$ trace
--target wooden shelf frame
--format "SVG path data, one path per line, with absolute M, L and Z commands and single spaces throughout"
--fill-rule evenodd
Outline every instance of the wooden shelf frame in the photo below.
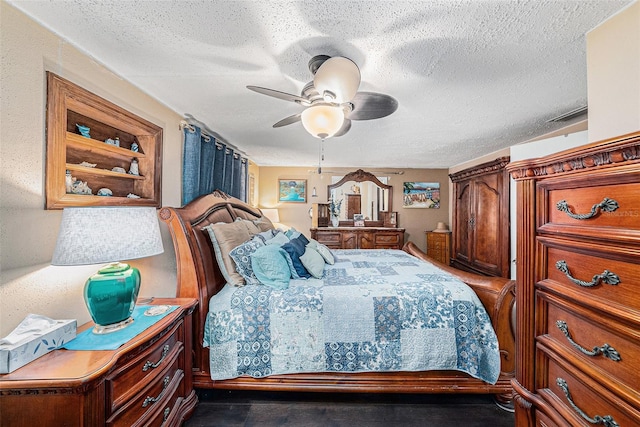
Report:
M 161 206 L 161 184 L 163 129 L 156 125 L 52 73 L 47 71 L 48 96 L 47 101 L 47 149 L 46 172 L 46 209 L 54 209 L 76 206 Z M 75 178 L 87 182 L 92 189 L 93 195 L 70 194 L 66 192 L 65 176 L 68 169 Z M 134 158 L 138 162 L 139 176 L 111 171 L 116 166 L 128 170 Z M 90 138 L 79 135 L 76 128 L 76 123 L 91 127 Z M 100 188 L 109 188 L 114 193 L 111 197 L 95 195 Z M 120 146 L 106 144 L 103 140 L 116 137 L 120 138 Z M 95 168 L 81 166 L 82 161 L 96 164 Z M 133 142 L 139 145 L 138 151 L 131 150 Z M 140 198 L 125 197 L 130 193 L 135 194 Z

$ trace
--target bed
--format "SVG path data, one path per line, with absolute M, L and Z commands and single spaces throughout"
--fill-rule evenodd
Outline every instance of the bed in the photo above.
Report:
M 458 279 L 473 289 L 471 300 L 475 299 L 486 309 L 481 311 L 490 321 L 496 340 L 497 367 L 491 372 L 480 369 L 452 365 L 447 369 L 433 369 L 428 363 L 424 371 L 419 364 L 383 366 L 380 371 L 369 371 L 361 363 L 358 367 L 322 362 L 329 368 L 321 372 L 312 372 L 308 364 L 302 364 L 303 373 L 289 373 L 295 360 L 279 361 L 281 369 L 238 372 L 219 373 L 230 368 L 219 368 L 216 363 L 223 364 L 225 356 L 222 347 L 213 345 L 212 322 L 226 325 L 221 314 L 237 292 L 249 292 L 249 286 L 238 288 L 229 286 L 217 262 L 210 236 L 205 228 L 213 224 L 232 223 L 241 220 L 258 221 L 262 219 L 260 211 L 237 199 L 217 191 L 198 198 L 181 208 L 163 207 L 158 214 L 170 230 L 176 255 L 178 282 L 176 296 L 198 298 L 199 305 L 193 317 L 193 383 L 196 388 L 209 389 L 363 393 L 472 393 L 494 394 L 499 403 L 510 403 L 512 395 L 511 380 L 514 376 L 515 364 L 513 323 L 514 315 L 514 282 L 501 278 L 480 276 L 458 270 L 430 259 L 411 242 L 407 243 L 402 251 L 333 251 L 337 262 L 332 266 L 327 265 L 325 276 L 340 275 L 350 267 L 385 268 L 390 265 L 400 266 L 397 270 L 410 270 L 419 264 L 427 266 L 440 277 L 444 274 L 452 275 L 451 282 Z M 291 289 L 304 293 L 313 293 L 318 281 L 291 280 Z M 391 257 L 396 259 L 381 259 L 382 264 L 376 265 L 377 260 L 362 256 Z M 218 314 L 208 312 L 211 299 L 216 309 Z M 278 294 L 280 289 L 269 288 L 269 293 Z M 364 283 L 349 289 L 358 289 L 361 293 Z M 334 295 L 332 299 L 338 302 L 342 299 Z

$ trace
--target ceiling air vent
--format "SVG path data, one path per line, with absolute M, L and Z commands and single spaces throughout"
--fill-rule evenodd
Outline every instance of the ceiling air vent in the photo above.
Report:
M 586 115 L 589 107 L 585 106 L 580 107 L 560 115 L 553 118 L 547 120 L 547 123 L 560 122 L 565 122 L 580 116 L 582 115 Z

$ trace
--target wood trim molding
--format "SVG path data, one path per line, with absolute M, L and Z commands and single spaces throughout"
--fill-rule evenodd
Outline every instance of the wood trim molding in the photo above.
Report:
M 507 170 L 515 180 L 530 179 L 538 177 L 569 173 L 603 166 L 635 161 L 640 159 L 640 131 L 607 140 L 567 150 L 542 158 L 530 159 L 511 163 L 507 166 Z
M 506 167 L 510 160 L 510 157 L 506 156 L 505 157 L 501 157 L 489 162 L 483 163 L 461 171 L 454 173 L 448 175 L 453 183 L 472 177 L 494 172 Z

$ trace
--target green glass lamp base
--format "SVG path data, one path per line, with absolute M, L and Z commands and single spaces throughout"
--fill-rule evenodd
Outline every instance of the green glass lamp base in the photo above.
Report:
M 133 322 L 131 315 L 134 309 L 140 286 L 140 274 L 138 269 L 131 267 L 127 264 L 119 263 L 113 263 L 101 269 L 87 280 L 84 291 L 84 295 L 88 310 L 96 326 L 92 332 L 99 334 L 111 333 L 124 328 Z

